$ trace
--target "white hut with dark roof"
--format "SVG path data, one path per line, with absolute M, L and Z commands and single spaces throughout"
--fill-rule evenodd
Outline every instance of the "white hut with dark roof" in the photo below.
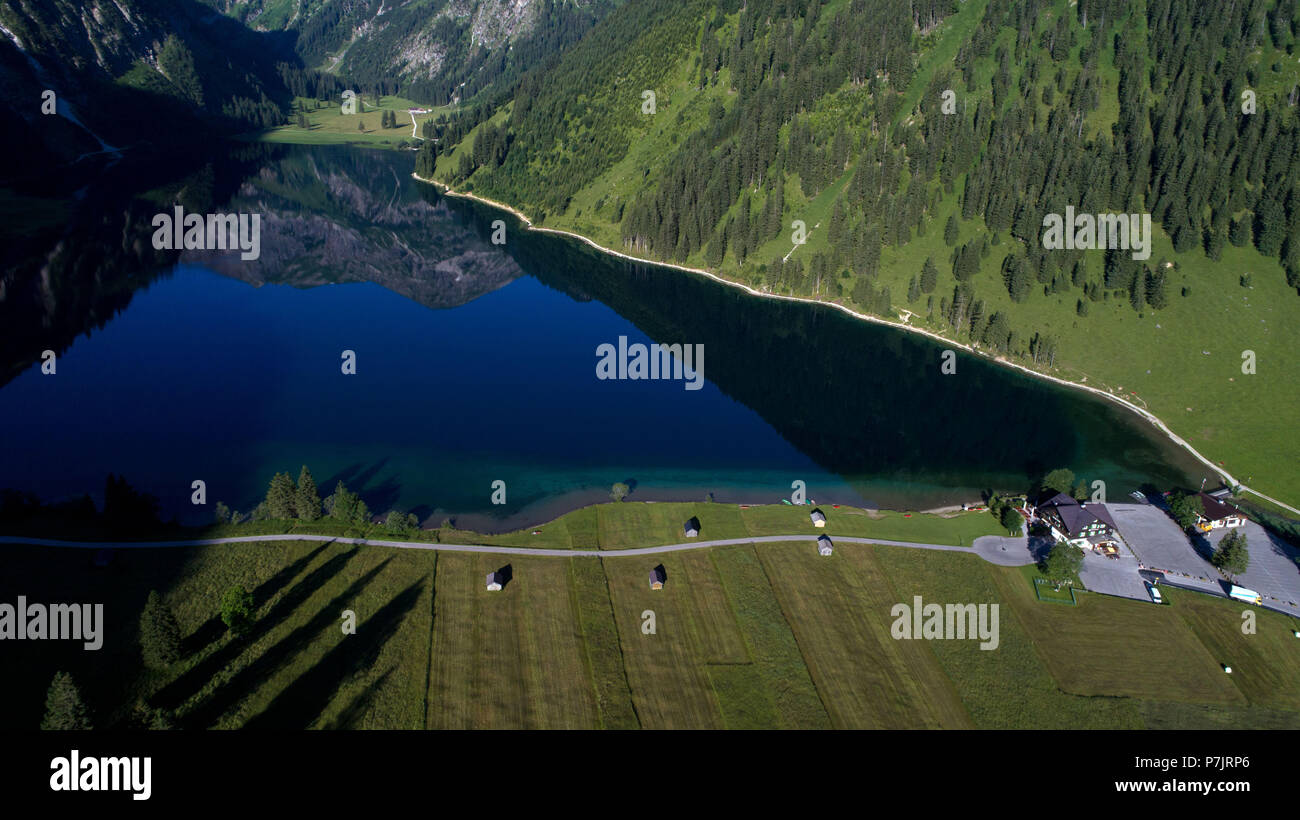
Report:
M 832 555 L 833 549 L 832 541 L 828 535 L 822 535 L 817 538 L 818 551 L 821 556 L 828 556 Z
M 500 571 L 492 571 L 487 574 L 486 579 L 486 589 L 489 591 L 499 591 L 503 588 L 504 576 Z
M 649 576 L 649 585 L 651 590 L 661 590 L 666 582 L 666 572 L 663 566 L 661 565 L 651 569 Z

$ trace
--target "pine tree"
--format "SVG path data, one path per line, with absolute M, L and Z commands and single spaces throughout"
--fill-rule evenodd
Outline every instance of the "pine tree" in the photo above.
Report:
M 181 636 L 180 628 L 173 613 L 163 601 L 158 592 L 155 590 L 150 592 L 140 618 L 140 641 L 143 658 L 147 667 L 163 670 L 180 659 Z
M 436 144 L 431 140 L 426 139 L 421 145 L 416 157 L 415 171 L 418 176 L 427 179 L 433 178 L 436 166 L 437 154 Z
M 296 516 L 296 506 L 297 488 L 288 473 L 276 473 L 271 482 L 265 499 L 266 511 L 271 519 L 290 519 Z
M 1242 247 L 1249 243 L 1250 239 L 1250 229 L 1246 216 L 1240 219 L 1236 219 L 1231 222 L 1229 230 L 1229 241 L 1235 246 Z
M 951 247 L 955 245 L 959 237 L 959 227 L 955 215 L 950 215 L 945 225 L 944 234 L 944 240 L 945 244 Z
M 308 468 L 304 464 L 300 472 L 295 499 L 295 509 L 296 517 L 304 521 L 314 521 L 320 518 L 322 504 L 316 484 Z
M 60 671 L 55 674 L 47 693 L 46 712 L 41 724 L 41 729 L 58 731 L 73 730 L 88 730 L 92 728 L 87 709 L 73 680 L 68 673 Z
M 1164 272 L 1152 272 L 1148 271 L 1146 275 L 1146 299 L 1152 308 L 1158 310 L 1167 306 L 1166 281 L 1166 276 Z
M 1135 311 L 1141 311 L 1145 302 L 1145 276 L 1138 275 L 1133 278 L 1130 288 L 1130 302 Z
M 937 285 L 938 270 L 934 263 L 932 258 L 928 257 L 923 264 L 919 283 L 919 287 L 922 292 L 927 294 L 932 293 Z

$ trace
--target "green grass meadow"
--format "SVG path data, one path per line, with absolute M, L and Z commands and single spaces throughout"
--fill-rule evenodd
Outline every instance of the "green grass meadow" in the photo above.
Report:
M 147 708 L 167 708 L 180 728 L 1005 728 L 1300 727 L 1300 642 L 1291 636 L 1295 620 L 1256 609 L 1256 632 L 1243 635 L 1241 606 L 1179 590 L 1165 607 L 1085 593 L 1076 607 L 1039 602 L 1021 569 L 993 567 L 972 554 L 849 544 L 822 558 L 808 542 L 769 542 L 650 556 L 517 556 L 295 542 L 158 549 L 117 549 L 108 567 L 94 567 L 92 550 L 9 546 L 0 558 L 0 601 L 103 602 L 106 622 L 103 649 L 90 653 L 71 641 L 12 642 L 0 688 L 11 707 L 0 721 L 7 728 L 36 728 L 54 671 L 68 670 L 82 689 L 98 728 L 139 726 Z M 891 608 L 918 595 L 927 602 L 999 604 L 999 646 L 983 651 L 976 640 L 895 640 Z M 164 672 L 142 669 L 137 641 L 138 616 L 149 589 L 159 589 L 180 620 L 185 658 Z M 253 592 L 257 620 L 245 636 L 231 637 L 217 617 L 223 592 L 236 583 Z M 513 577 L 499 593 L 485 590 L 486 573 L 509 565 Z M 648 572 L 662 562 L 668 575 L 663 590 L 649 589 Z M 355 635 L 340 628 L 348 610 L 357 617 Z

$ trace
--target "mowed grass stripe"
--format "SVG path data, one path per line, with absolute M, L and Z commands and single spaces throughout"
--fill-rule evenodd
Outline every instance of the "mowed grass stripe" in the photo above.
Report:
M 597 514 L 596 507 L 586 507 L 572 513 L 565 517 L 568 532 L 570 536 L 570 546 L 576 549 L 595 549 L 599 547 Z
M 571 593 L 583 633 L 584 649 L 601 727 L 607 729 L 637 729 L 639 724 L 628 683 L 618 631 L 611 605 L 609 589 L 602 560 L 581 559 L 569 561 Z
M 1245 699 L 1173 607 L 1158 606 L 1145 602 L 1088 593 L 1078 595 L 1078 606 L 1068 607 L 1039 602 L 1021 574 L 999 573 L 999 586 L 1033 637 L 1040 655 L 1064 691 L 1082 695 L 1125 696 L 1156 700 L 1241 704 Z
M 503 592 L 511 592 L 515 583 L 519 583 L 522 598 L 520 631 L 524 638 L 522 662 L 529 694 L 530 708 L 526 716 L 528 728 L 586 728 L 596 726 L 598 718 L 594 696 L 586 662 L 579 615 L 573 603 L 569 582 L 568 561 L 540 558 L 527 558 L 514 562 L 517 577 Z
M 518 665 L 517 594 L 487 593 L 483 587 L 486 572 L 503 564 L 492 556 L 448 553 L 442 557 L 435 603 L 434 671 L 429 710 L 431 728 L 507 728 L 523 726 L 526 691 Z
M 585 728 L 597 725 L 596 709 L 582 648 L 582 637 L 571 602 L 566 563 L 552 559 L 444 554 L 438 575 L 438 592 L 435 600 L 434 657 L 428 721 L 432 728 Z M 511 565 L 514 578 L 499 592 L 488 592 L 484 585 L 487 572 Z
M 1005 578 L 1008 583 L 1026 584 L 1017 568 L 995 568 L 976 556 L 883 546 L 871 548 L 902 602 L 920 594 L 926 603 L 999 603 L 1000 643 L 996 650 L 982 650 L 975 640 L 939 640 L 923 641 L 940 662 L 978 728 L 1141 728 L 1142 722 L 1135 701 L 1123 698 L 1075 696 L 1062 692 L 1043 661 L 995 575 Z M 1039 606 L 1067 609 L 1053 603 Z
M 699 502 L 658 502 L 654 503 L 614 503 L 595 505 L 594 510 L 598 523 L 599 548 L 613 550 L 685 542 L 689 540 L 684 533 L 684 523 L 693 517 L 700 521 L 699 540 L 721 540 L 745 537 L 749 534 L 744 523 L 741 510 L 735 505 Z
M 776 728 L 782 725 L 773 694 L 768 687 L 758 666 L 754 664 L 717 569 L 707 551 L 684 553 L 677 558 L 684 574 L 668 583 L 685 584 L 690 592 L 691 635 L 696 659 L 704 668 L 714 692 L 725 726 L 730 729 Z
M 735 665 L 710 665 L 705 668 L 718 701 L 727 729 L 764 729 L 779 728 L 783 723 L 773 698 L 758 667 L 751 663 Z
M 723 722 L 711 685 L 696 656 L 697 643 L 692 635 L 691 596 L 680 562 L 675 555 L 649 556 L 645 560 L 623 559 L 604 562 L 612 603 L 618 627 L 628 681 L 640 722 L 644 728 L 723 728 Z M 669 579 L 663 590 L 651 591 L 648 584 L 649 570 L 660 561 L 651 559 L 662 559 Z M 655 613 L 656 635 L 643 634 L 641 614 L 648 609 Z
M 750 655 L 777 708 L 782 728 L 830 728 L 831 722 L 806 667 L 797 642 L 758 555 L 752 546 L 736 546 L 710 550 L 738 624 L 746 639 Z
M 921 642 L 896 640 L 890 635 L 891 607 L 899 602 L 871 547 L 860 545 L 843 546 L 830 557 L 819 556 L 812 544 L 761 544 L 758 549 L 833 725 L 837 728 L 943 728 L 972 726 L 972 721 L 932 652 Z
M 689 592 L 694 636 L 697 640 L 697 658 L 705 664 L 749 664 L 751 660 L 744 638 L 737 623 L 716 568 L 706 549 L 698 552 L 681 553 L 676 562 L 682 569 L 681 577 L 668 579 L 668 584 L 683 585 Z
M 1265 706 L 1300 711 L 1300 641 L 1291 632 L 1300 628 L 1300 621 L 1282 614 L 1222 599 L 1179 590 L 1168 595 L 1177 614 L 1196 634 L 1215 662 L 1232 666 L 1232 676 L 1220 673 L 1219 677 L 1230 681 L 1253 706 Z M 1255 615 L 1255 634 L 1243 634 L 1243 610 Z

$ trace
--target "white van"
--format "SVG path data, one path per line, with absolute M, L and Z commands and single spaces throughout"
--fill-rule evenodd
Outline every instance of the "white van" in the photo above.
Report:
M 1147 582 L 1146 586 L 1153 603 L 1158 604 L 1163 604 L 1162 596 L 1156 586 Z

